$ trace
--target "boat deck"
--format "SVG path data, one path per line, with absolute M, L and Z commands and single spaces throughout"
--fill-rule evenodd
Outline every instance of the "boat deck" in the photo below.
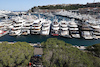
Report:
M 28 33 L 27 32 L 23 32 L 22 35 L 28 35 Z
M 0 34 L 0 38 L 1 37 L 9 33 L 9 31 L 7 31 L 2 34 Z
M 99 39 L 100 37 L 100 36 L 95 36 L 95 39 Z

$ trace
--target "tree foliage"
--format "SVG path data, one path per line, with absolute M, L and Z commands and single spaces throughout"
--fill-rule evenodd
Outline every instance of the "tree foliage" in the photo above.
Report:
M 6 42 L 4 42 L 0 44 L 0 67 L 4 66 L 2 67 L 10 66 L 8 67 L 21 66 L 26 66 L 30 60 L 31 56 L 33 56 L 33 49 L 34 51 L 33 47 L 31 47 L 28 43 L 24 42 L 17 42 L 14 44 L 9 44 Z
M 86 48 L 91 54 L 95 56 L 100 58 L 100 44 L 94 44 L 96 45 L 89 46 Z
M 68 44 L 63 41 L 59 40 L 55 38 L 50 38 L 49 40 L 48 38 L 46 42 L 44 42 L 40 43 L 44 46 L 44 53 L 43 58 L 42 56 L 44 66 L 49 67 L 99 67 L 100 66 L 98 62 L 99 62 L 100 62 L 100 58 L 98 61 L 97 58 L 98 57 L 94 57 L 89 54 L 89 55 L 85 52 L 80 51 L 80 50 L 75 47 L 71 46 L 73 45 Z M 94 64 L 96 63 L 97 61 L 97 64 Z M 95 63 L 94 62 L 95 60 Z

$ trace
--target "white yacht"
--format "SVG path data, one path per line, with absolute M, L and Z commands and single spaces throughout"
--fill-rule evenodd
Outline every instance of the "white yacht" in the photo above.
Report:
M 80 38 L 79 29 L 77 23 L 73 20 L 72 19 L 69 23 L 69 27 L 70 33 L 73 38 Z
M 0 22 L 0 29 L 1 29 L 5 28 L 4 22 Z
M 54 17 L 54 16 L 51 12 L 49 13 L 44 13 L 44 15 L 50 17 Z
M 31 29 L 31 34 L 40 34 L 41 29 L 43 21 L 44 23 L 45 21 L 45 19 L 38 19 L 34 21 L 32 26 Z
M 22 30 L 22 34 L 20 35 L 26 35 L 30 34 L 30 30 L 33 23 L 33 21 L 29 20 L 25 20 L 25 24 L 24 22 L 22 29 L 20 30 Z
M 93 38 L 98 39 L 100 38 L 100 26 L 96 24 L 92 24 L 91 26 L 93 29 L 93 34 L 95 37 Z
M 67 38 L 71 38 L 71 36 L 69 34 L 68 26 L 68 22 L 64 20 L 63 20 L 59 22 L 60 26 L 60 36 L 67 37 Z
M 46 20 L 42 25 L 41 31 L 41 35 L 49 35 L 51 22 L 50 20 Z
M 88 39 L 93 39 L 94 37 L 93 33 L 93 29 L 91 28 L 89 24 L 83 23 L 85 24 L 82 24 L 81 30 L 81 34 L 83 38 Z
M 7 34 L 8 32 L 9 34 L 9 31 L 7 27 L 7 25 L 6 27 L 4 22 L 0 22 L 0 37 Z
M 92 37 L 93 34 L 89 31 L 82 31 L 82 34 L 83 38 L 88 39 L 93 39 L 93 35 Z
M 21 30 L 25 22 L 25 20 L 21 18 L 19 18 L 19 19 L 14 22 L 16 23 L 14 23 L 12 28 L 9 34 L 9 35 L 13 36 L 20 35 L 22 34 Z
M 54 20 L 52 24 L 51 31 L 51 35 L 55 36 L 59 36 L 59 24 L 57 20 Z

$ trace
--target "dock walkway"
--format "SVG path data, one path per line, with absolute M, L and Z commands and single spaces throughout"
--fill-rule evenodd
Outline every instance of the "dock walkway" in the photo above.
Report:
M 37 46 L 39 44 L 35 43 L 28 43 L 32 46 Z M 15 42 L 8 42 L 8 44 L 13 44 L 17 42 Z M 0 43 L 2 43 L 1 41 Z
M 73 47 L 75 47 L 81 50 L 85 50 L 86 48 L 86 46 L 78 46 L 74 45 L 76 46 L 73 45 Z M 41 46 L 41 44 L 35 43 L 29 43 L 30 45 L 34 47 L 35 46 Z M 15 42 L 8 42 L 8 44 L 13 44 L 17 42 Z M 0 43 L 2 43 L 1 41 Z
M 85 50 L 86 48 L 86 46 L 72 46 L 75 47 L 81 50 Z

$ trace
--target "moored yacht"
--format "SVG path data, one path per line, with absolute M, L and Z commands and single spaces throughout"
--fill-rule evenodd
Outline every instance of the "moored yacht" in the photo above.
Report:
M 93 29 L 91 28 L 89 24 L 84 23 L 83 25 L 82 23 L 81 30 L 81 34 L 83 38 L 88 39 L 93 39 L 94 37 L 93 33 Z
M 68 25 L 67 21 L 62 20 L 62 21 L 59 22 L 60 26 L 60 36 L 67 37 L 67 38 L 71 38 L 71 36 L 69 34 Z
M 45 19 L 38 19 L 34 21 L 32 26 L 31 29 L 31 34 L 40 34 L 41 29 L 43 21 L 44 23 L 45 21 Z
M 7 34 L 8 32 L 9 34 L 9 31 L 5 25 L 5 23 L 1 22 L 0 23 L 0 37 Z
M 92 32 L 88 31 L 82 31 L 82 34 L 83 38 L 88 39 L 93 39 L 94 38 Z
M 73 38 L 80 38 L 79 29 L 77 24 L 74 20 L 70 20 L 72 21 L 69 21 L 69 27 L 70 33 Z
M 49 13 L 44 13 L 45 16 L 50 17 L 54 17 L 54 16 L 51 12 Z
M 7 34 L 8 32 L 9 34 L 9 31 L 5 29 L 6 30 L 0 30 L 0 37 Z
M 53 21 L 51 29 L 51 35 L 55 36 L 59 36 L 59 24 L 57 20 Z
M 41 31 L 41 35 L 49 35 L 51 22 L 50 20 L 46 20 L 42 25 Z
M 23 25 L 22 30 L 22 34 L 20 35 L 26 35 L 30 34 L 30 30 L 33 23 L 33 21 L 31 20 L 26 20 L 24 24 Z
M 93 34 L 95 37 L 93 38 L 98 39 L 100 38 L 100 26 L 96 24 L 92 24 L 91 26 L 93 29 Z
M 12 36 L 21 35 L 21 31 L 22 27 L 25 22 L 25 20 L 20 18 L 21 19 L 16 20 L 15 23 L 14 23 L 12 28 L 9 34 L 10 35 Z

